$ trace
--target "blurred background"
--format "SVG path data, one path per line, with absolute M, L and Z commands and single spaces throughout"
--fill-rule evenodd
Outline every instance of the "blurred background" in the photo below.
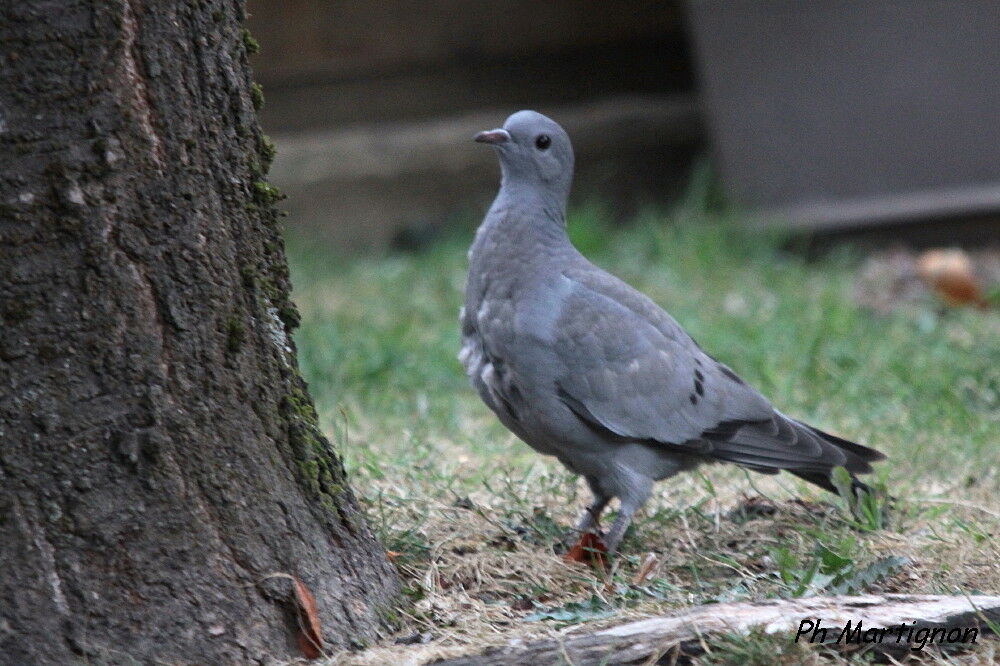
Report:
M 897 237 L 901 232 L 923 243 L 978 242 L 997 237 L 1000 184 L 1000 6 L 990 0 L 827 1 L 769 0 L 612 1 L 578 0 L 525 1 L 397 0 L 369 3 L 318 0 L 250 1 L 249 29 L 263 49 L 253 65 L 267 97 L 261 119 L 280 149 L 271 178 L 288 195 L 289 227 L 349 250 L 421 243 L 443 227 L 476 217 L 495 191 L 497 170 L 493 155 L 468 141 L 475 131 L 500 125 L 510 112 L 530 107 L 554 117 L 570 131 L 578 154 L 575 202 L 605 201 L 624 220 L 644 206 L 670 204 L 684 191 L 697 157 L 709 156 L 728 200 L 771 221 L 816 233 Z

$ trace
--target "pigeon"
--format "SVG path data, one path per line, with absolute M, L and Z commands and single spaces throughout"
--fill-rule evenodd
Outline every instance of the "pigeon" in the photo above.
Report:
M 620 501 L 616 519 L 602 539 L 609 552 L 615 553 L 636 511 L 649 499 L 654 483 L 707 462 L 726 462 L 769 475 L 783 470 L 834 493 L 831 475 L 836 466 L 848 470 L 855 493 L 868 489 L 856 476 L 872 471 L 871 463 L 885 458 L 880 452 L 825 432 L 778 412 L 770 402 L 729 368 L 702 350 L 672 317 L 642 293 L 588 261 L 570 242 L 564 221 L 575 161 L 570 139 L 561 126 L 541 113 L 525 110 L 512 114 L 501 128 L 480 132 L 473 139 L 494 148 L 500 160 L 501 180 L 499 191 L 478 229 L 468 254 L 468 273 L 460 316 L 461 348 L 458 357 L 474 389 L 507 429 L 540 453 L 556 457 L 566 468 L 585 479 L 594 497 L 575 525 L 576 535 L 597 531 L 601 513 L 614 497 Z

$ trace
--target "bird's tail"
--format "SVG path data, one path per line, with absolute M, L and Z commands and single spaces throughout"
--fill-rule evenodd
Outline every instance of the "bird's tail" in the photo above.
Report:
M 861 491 L 867 492 L 871 490 L 869 486 L 858 479 L 857 475 L 870 473 L 872 470 L 871 463 L 882 460 L 886 457 L 879 451 L 836 436 L 804 423 L 789 419 L 795 426 L 818 439 L 825 452 L 822 458 L 838 464 L 832 464 L 826 469 L 819 470 L 815 469 L 787 469 L 791 474 L 831 492 L 838 492 L 832 481 L 833 467 L 842 466 L 851 474 L 852 490 L 855 494 Z
M 855 492 L 869 488 L 856 477 L 872 471 L 871 463 L 884 459 L 883 454 L 871 448 L 846 440 L 785 416 L 776 410 L 770 419 L 753 422 L 732 423 L 730 427 L 717 429 L 704 435 L 710 446 L 709 455 L 717 459 L 731 462 L 762 473 L 775 474 L 784 470 L 831 492 L 838 492 L 831 476 L 835 467 L 844 467 L 850 475 Z

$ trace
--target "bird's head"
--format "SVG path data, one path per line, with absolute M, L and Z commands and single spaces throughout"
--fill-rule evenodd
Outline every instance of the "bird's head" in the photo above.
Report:
M 501 128 L 480 132 L 473 138 L 477 142 L 489 144 L 496 148 L 500 160 L 504 183 L 524 185 L 546 191 L 564 202 L 568 195 L 572 179 L 574 158 L 570 139 L 561 126 L 546 116 L 531 110 L 521 110 L 509 116 Z

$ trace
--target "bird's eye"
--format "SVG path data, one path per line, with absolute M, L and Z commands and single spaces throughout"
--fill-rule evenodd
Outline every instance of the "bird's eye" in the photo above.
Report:
M 538 136 L 535 141 L 536 147 L 540 150 L 545 150 L 551 145 L 551 140 L 549 136 L 544 134 Z

